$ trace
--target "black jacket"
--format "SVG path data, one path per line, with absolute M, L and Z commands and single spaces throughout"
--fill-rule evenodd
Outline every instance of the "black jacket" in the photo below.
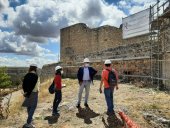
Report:
M 36 84 L 38 80 L 38 75 L 34 73 L 27 73 L 24 77 L 23 84 L 22 85 L 24 93 L 26 93 L 26 95 L 24 96 L 29 97 L 35 87 Z
M 84 67 L 80 67 L 77 74 L 78 81 L 81 82 L 83 81 Z M 88 66 L 90 79 L 93 83 L 93 78 L 94 76 L 97 72 L 94 68 L 90 67 L 89 68 Z

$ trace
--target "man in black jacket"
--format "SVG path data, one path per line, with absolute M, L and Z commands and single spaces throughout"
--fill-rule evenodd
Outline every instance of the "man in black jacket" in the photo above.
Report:
M 88 107 L 88 100 L 90 89 L 90 85 L 92 81 L 93 83 L 93 79 L 94 75 L 98 72 L 94 69 L 95 68 L 89 67 L 89 64 L 90 62 L 88 58 L 85 58 L 84 61 L 84 66 L 79 68 L 77 75 L 77 76 L 79 83 L 80 86 L 79 87 L 78 99 L 77 108 L 80 108 L 80 106 L 82 95 L 84 89 L 85 87 L 85 101 L 84 103 L 85 107 Z

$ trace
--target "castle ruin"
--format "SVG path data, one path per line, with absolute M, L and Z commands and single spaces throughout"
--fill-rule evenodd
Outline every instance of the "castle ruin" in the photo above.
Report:
M 111 59 L 114 66 L 118 71 L 121 78 L 125 78 L 129 80 L 132 79 L 139 82 L 144 81 L 145 85 L 151 84 L 160 86 L 165 85 L 169 87 L 170 79 L 170 73 L 169 75 L 170 69 L 170 53 L 169 55 L 170 47 L 170 10 L 169 5 L 170 7 L 169 1 L 168 1 L 162 5 L 156 4 L 150 8 L 151 12 L 150 17 L 150 21 L 149 26 L 150 24 L 149 34 L 133 37 L 126 39 L 122 39 L 122 27 L 118 28 L 113 26 L 102 26 L 98 28 L 89 28 L 86 24 L 80 23 L 61 29 L 60 33 L 61 37 L 61 61 L 66 67 L 80 65 L 83 59 L 87 57 L 92 61 L 92 65 L 96 67 L 99 71 L 99 76 L 103 66 L 103 61 L 106 59 Z M 157 10 L 156 12 L 153 12 L 155 6 Z M 163 9 L 161 14 L 159 11 Z M 69 68 L 67 68 L 67 72 L 69 72 Z M 159 13 L 159 16 L 155 15 Z M 167 4 L 169 6 L 164 6 Z

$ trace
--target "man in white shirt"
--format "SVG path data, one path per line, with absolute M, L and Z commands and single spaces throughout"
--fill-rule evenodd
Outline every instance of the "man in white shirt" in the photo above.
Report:
M 80 87 L 79 85 L 78 101 L 77 104 L 77 108 L 81 108 L 80 107 L 81 102 L 82 94 L 85 87 L 85 98 L 84 105 L 85 107 L 89 107 L 88 104 L 88 100 L 90 89 L 90 85 L 92 81 L 93 83 L 93 79 L 94 75 L 98 72 L 94 69 L 95 68 L 89 67 L 89 64 L 90 62 L 88 58 L 85 58 L 83 62 L 84 62 L 84 66 L 79 68 L 77 75 L 77 76 L 79 83 Z

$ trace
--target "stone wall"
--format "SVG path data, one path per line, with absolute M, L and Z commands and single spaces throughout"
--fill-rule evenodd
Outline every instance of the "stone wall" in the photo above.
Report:
M 150 78 L 150 59 L 148 58 L 144 58 L 146 59 L 142 59 L 124 60 L 112 60 L 113 69 L 114 67 L 118 72 L 120 80 L 121 81 L 128 82 L 133 81 L 146 83 L 145 84 L 147 87 L 151 81 L 149 80 Z M 83 66 L 83 63 L 79 63 L 74 65 L 75 66 L 70 66 L 62 64 L 54 63 L 56 64 L 51 64 L 43 66 L 42 71 L 41 78 L 43 82 L 54 77 L 54 70 L 56 65 L 60 65 L 62 66 L 64 71 L 63 78 L 77 78 L 77 72 L 80 66 Z M 101 77 L 101 73 L 103 69 L 104 65 L 104 61 L 99 61 L 97 62 L 91 62 L 91 66 L 95 68 L 98 72 L 95 78 L 96 79 L 100 79 Z M 131 75 L 128 77 L 126 77 L 126 75 Z M 143 77 L 141 78 L 137 77 L 140 76 L 139 75 Z
M 163 58 L 165 61 L 162 62 L 162 69 L 163 69 L 162 73 L 162 77 L 166 79 L 169 79 L 169 80 L 164 80 L 163 82 L 166 86 L 166 87 L 170 89 L 170 31 L 170 26 L 167 27 L 166 25 L 167 28 L 162 30 L 161 33 L 161 34 L 162 47 L 163 45 L 162 49 L 163 53 L 164 51 Z M 170 20 L 168 22 L 170 25 Z
M 122 58 L 127 59 L 138 57 L 145 57 L 145 58 L 150 56 L 150 45 L 149 41 L 146 41 L 144 42 L 135 43 L 131 44 L 123 45 L 113 48 L 109 48 L 105 50 L 96 52 L 88 53 L 85 55 L 78 55 L 72 56 L 72 60 L 73 58 L 76 62 L 80 62 L 84 59 L 83 58 L 87 57 L 91 59 L 90 60 L 94 61 L 98 60 L 109 59 L 115 59 Z
M 81 24 L 78 24 L 61 29 L 61 61 L 68 64 L 71 64 L 75 62 L 80 62 L 86 57 L 90 58 L 93 61 L 110 58 L 114 59 L 115 58 L 138 57 L 145 56 L 149 56 L 150 48 L 149 36 L 148 35 L 140 36 L 123 40 L 122 39 L 122 30 L 118 28 L 110 26 L 104 26 L 97 28 L 92 29 L 88 28 L 85 24 L 79 23 Z
M 128 45 L 126 44 L 131 44 L 143 42 L 147 42 L 151 39 L 149 39 L 149 35 L 145 34 L 147 35 L 138 36 L 126 39 L 123 39 L 123 43 L 121 44 Z
M 113 61 L 114 69 L 115 67 L 118 71 L 121 78 L 126 75 L 132 75 L 132 76 L 128 78 L 132 80 L 137 79 L 139 75 L 143 76 L 144 77 L 145 75 L 145 81 L 150 75 L 150 46 L 149 35 L 145 35 L 131 38 L 124 40 L 122 38 L 122 32 L 121 28 L 118 28 L 110 26 L 104 26 L 97 28 L 92 29 L 87 27 L 85 24 L 78 24 L 61 29 L 61 59 L 63 63 L 63 64 L 67 64 L 70 66 L 65 66 L 65 74 L 68 78 L 70 76 L 75 77 L 79 66 L 81 66 L 81 63 L 85 57 L 87 57 L 91 60 L 93 67 L 94 67 L 99 71 L 97 75 L 99 79 L 103 67 L 103 63 L 105 59 L 110 59 Z
M 151 81 L 150 78 L 150 59 L 136 59 L 134 60 L 112 60 L 112 62 L 113 68 L 117 70 L 119 75 L 120 81 L 124 82 L 128 82 L 132 81 L 137 82 L 141 82 L 147 86 L 149 86 Z M 79 67 L 83 65 L 82 62 L 80 65 L 80 63 L 75 66 L 63 66 L 64 70 L 64 74 L 63 76 L 67 78 L 77 78 L 77 72 L 79 68 Z M 101 77 L 101 73 L 104 67 L 104 61 L 99 61 L 101 62 L 91 62 L 91 66 L 95 68 L 98 72 L 96 76 L 95 75 L 95 79 L 100 79 Z M 126 77 L 126 75 L 129 75 L 129 77 Z M 141 76 L 140 78 L 138 77 Z
M 58 65 L 60 65 L 60 63 L 51 63 L 53 64 L 48 64 L 43 66 L 41 72 L 40 77 L 41 83 L 45 82 L 50 79 L 54 77 L 55 75 L 55 67 Z
M 122 34 L 121 29 L 115 27 L 109 26 L 103 26 L 98 28 L 94 28 L 92 29 L 86 26 L 85 24 L 80 23 L 72 26 L 71 26 L 61 29 L 61 61 L 64 62 L 72 61 L 72 56 L 79 55 L 85 55 L 88 53 L 100 51 L 105 50 L 111 47 L 116 47 L 122 44 Z
M 61 29 L 61 59 L 63 63 L 69 65 L 66 68 L 66 73 L 68 77 L 68 74 L 76 75 L 76 71 L 72 71 L 81 63 L 86 56 L 96 65 L 93 67 L 99 67 L 96 64 L 102 67 L 103 60 L 110 59 L 113 61 L 114 66 L 117 65 L 120 76 L 128 74 L 128 78 L 132 78 L 140 81 L 142 79 L 145 81 L 152 81 L 147 79 L 152 76 L 157 78 L 157 72 L 158 68 L 155 59 L 157 59 L 157 54 L 152 54 L 158 52 L 166 51 L 170 51 L 170 46 L 169 42 L 170 34 L 169 35 L 170 30 L 167 26 L 169 26 L 169 20 L 167 22 L 166 28 L 161 28 L 160 35 L 160 40 L 156 40 L 151 44 L 150 37 L 149 35 L 144 35 L 122 40 L 122 32 L 121 28 L 118 28 L 110 26 L 104 26 L 97 28 L 92 29 L 81 23 L 70 26 L 66 28 Z M 166 78 L 170 78 L 167 72 L 169 68 L 169 61 L 161 63 L 162 67 L 158 70 L 161 70 L 162 76 L 166 75 Z M 169 52 L 167 52 L 161 56 L 165 59 L 169 60 Z M 152 46 L 153 53 L 151 54 L 151 46 Z M 152 57 L 153 62 L 151 63 L 150 58 Z M 152 68 L 153 74 L 151 74 L 151 64 Z M 158 51 L 158 43 L 160 48 Z M 167 43 L 166 47 L 163 46 Z M 72 69 L 69 66 L 73 66 Z M 125 70 L 124 67 L 128 67 Z M 99 75 L 101 70 L 99 69 Z

